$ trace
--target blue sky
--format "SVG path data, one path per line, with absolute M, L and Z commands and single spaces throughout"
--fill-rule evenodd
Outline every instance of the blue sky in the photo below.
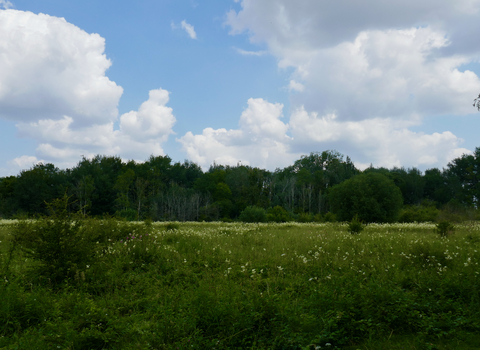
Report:
M 480 0 L 438 1 L 393 1 L 387 6 L 380 0 L 353 1 L 279 0 L 207 1 L 180 0 L 170 1 L 66 1 L 0 0 L 0 176 L 13 175 L 37 162 L 51 162 L 62 168 L 74 166 L 82 155 L 90 157 L 96 154 L 118 155 L 125 159 L 146 160 L 150 154 L 167 154 L 175 161 L 191 160 L 206 168 L 214 162 L 228 164 L 243 163 L 270 169 L 290 165 L 303 154 L 330 149 L 349 155 L 360 168 L 367 166 L 444 167 L 450 160 L 479 146 L 480 114 L 472 106 L 473 99 L 480 93 L 480 45 L 477 37 L 480 27 Z

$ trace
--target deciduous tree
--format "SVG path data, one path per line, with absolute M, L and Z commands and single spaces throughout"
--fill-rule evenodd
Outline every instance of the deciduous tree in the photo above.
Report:
M 357 175 L 346 181 L 333 187 L 329 194 L 329 201 L 332 212 L 337 215 L 338 220 L 343 221 L 351 221 L 354 216 L 358 214 L 358 219 L 365 222 L 392 222 L 397 220 L 403 201 L 401 192 L 391 179 L 382 174 L 369 172 L 369 173 Z

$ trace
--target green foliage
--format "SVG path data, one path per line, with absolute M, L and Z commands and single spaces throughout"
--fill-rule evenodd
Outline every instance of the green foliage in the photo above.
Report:
M 407 169 L 403 168 L 397 168 L 395 167 L 385 174 L 388 177 L 393 180 L 395 184 L 400 190 L 402 194 L 404 204 L 411 205 L 418 205 L 422 201 L 424 194 L 425 180 L 420 171 L 416 168 Z
M 137 220 L 137 211 L 131 208 L 126 208 L 128 209 L 124 209 L 118 210 L 115 214 L 115 216 L 120 219 L 123 219 L 127 221 L 133 221 Z
M 478 224 L 458 225 L 456 234 L 444 240 L 431 235 L 433 224 L 377 224 L 365 226 L 362 236 L 347 234 L 344 224 L 295 223 L 262 225 L 239 223 L 187 223 L 166 232 L 164 223 L 132 223 L 107 218 L 85 220 L 80 227 L 95 241 L 95 263 L 78 278 L 53 289 L 49 284 L 41 284 L 27 271 L 39 263 L 17 253 L 8 281 L 2 276 L 0 282 L 0 349 L 40 349 L 59 348 L 82 349 L 332 349 L 477 349 L 480 339 L 480 296 L 477 290 L 480 234 Z M 0 226 L 0 255 L 8 251 L 10 224 Z
M 178 223 L 174 222 L 170 222 L 165 225 L 165 229 L 166 231 L 170 231 L 179 230 L 180 226 Z
M 233 204 L 231 200 L 227 199 L 223 199 L 215 202 L 211 205 L 215 208 L 218 215 L 215 219 L 227 217 L 229 217 L 233 208 Z
M 63 198 L 57 199 L 47 204 L 50 216 L 41 218 L 35 221 L 21 221 L 15 227 L 12 234 L 14 243 L 21 249 L 26 256 L 39 263 L 35 268 L 39 275 L 49 280 L 54 284 L 58 284 L 73 277 L 81 271 L 85 270 L 92 264 L 94 257 L 94 249 L 95 243 L 83 229 L 82 215 L 69 213 L 68 204 L 69 197 L 65 194 Z
M 314 218 L 313 217 L 310 213 L 300 213 L 299 215 L 298 213 L 297 221 L 303 223 L 312 222 Z
M 401 222 L 435 222 L 439 216 L 440 212 L 434 205 L 428 205 L 426 206 L 422 205 L 420 206 L 405 206 L 401 211 L 398 221 Z
M 424 179 L 425 184 L 424 189 L 424 198 L 431 201 L 441 204 L 447 203 L 451 198 L 452 193 L 448 186 L 448 182 L 450 182 L 445 173 L 436 168 L 425 170 Z
M 38 164 L 16 176 L 0 178 L 0 218 L 31 217 L 48 213 L 45 203 L 66 193 L 73 197 L 69 210 L 81 210 L 84 216 L 89 215 L 100 217 L 106 214 L 129 220 L 141 220 L 147 217 L 160 221 L 202 221 L 235 220 L 248 205 L 268 208 L 280 206 L 288 213 L 289 220 L 296 220 L 300 222 L 323 221 L 320 216 L 331 210 L 341 221 L 350 220 L 356 212 L 362 220 L 372 222 L 395 221 L 398 217 L 398 202 L 388 193 L 382 190 L 382 182 L 368 181 L 364 178 L 353 177 L 359 173 L 349 157 L 345 157 L 337 151 L 330 150 L 301 156 L 293 165 L 271 172 L 267 170 L 242 165 L 226 166 L 214 164 L 205 174 L 198 165 L 188 161 L 173 164 L 169 156 L 151 156 L 146 162 L 124 161 L 119 157 L 99 156 L 88 159 L 84 157 L 71 169 L 61 170 L 50 164 Z M 400 191 L 405 205 L 399 219 L 404 222 L 421 222 L 434 220 L 436 211 L 433 207 L 421 205 L 425 200 L 435 203 L 436 208 L 441 210 L 437 219 L 455 222 L 478 219 L 477 203 L 480 196 L 480 147 L 471 154 L 463 155 L 451 161 L 445 169 L 427 169 L 424 174 L 416 168 L 367 168 L 362 176 L 382 175 L 391 180 Z M 360 187 L 348 189 L 347 200 L 338 200 L 330 193 L 336 185 L 343 185 L 349 181 L 364 182 Z M 288 220 L 276 217 L 271 215 L 270 219 L 282 221 Z
M 214 200 L 217 201 L 230 200 L 232 197 L 232 192 L 229 187 L 226 183 L 221 182 L 216 185 L 216 186 L 215 190 L 213 194 Z
M 357 234 L 361 233 L 364 229 L 364 226 L 360 220 L 359 221 L 358 215 L 355 215 L 349 223 L 348 225 L 348 229 L 351 234 Z
M 323 217 L 323 221 L 326 222 L 332 223 L 337 221 L 337 216 L 331 212 L 327 212 Z
M 258 222 L 266 222 L 267 220 L 267 214 L 265 210 L 263 208 L 255 206 L 249 206 L 242 211 L 239 217 L 239 220 L 243 222 L 253 223 Z
M 361 221 L 368 222 L 393 222 L 398 218 L 399 212 L 402 206 L 402 195 L 398 187 L 389 178 L 379 173 L 369 172 L 367 173 L 358 175 L 332 188 L 329 194 L 329 200 L 332 212 L 336 214 L 339 220 L 344 221 L 350 221 L 356 213 Z
M 63 173 L 52 164 L 48 163 L 46 164 L 37 164 L 30 169 L 22 171 L 13 184 L 13 191 L 14 199 L 21 210 L 31 215 L 38 214 L 46 214 L 48 210 L 45 205 L 45 202 L 49 202 L 55 198 L 62 195 L 66 189 L 64 186 L 65 177 Z
M 478 216 L 479 210 L 474 208 L 465 206 L 456 199 L 452 199 L 442 207 L 439 213 L 438 220 L 436 221 L 447 221 L 451 222 L 460 223 L 464 221 L 476 220 Z
M 291 216 L 283 207 L 279 206 L 276 206 L 267 210 L 267 221 L 272 222 L 278 222 L 276 223 L 287 222 L 294 220 Z
M 435 232 L 441 236 L 444 237 L 448 236 L 454 233 L 455 231 L 455 226 L 450 223 L 451 222 L 446 221 L 442 221 L 438 223 L 437 222 Z
M 452 197 L 462 205 L 466 207 L 474 207 L 480 197 L 480 147 L 477 147 L 473 153 L 474 154 L 464 154 L 460 157 L 453 160 L 449 163 L 445 172 L 445 176 L 448 187 L 453 196 Z

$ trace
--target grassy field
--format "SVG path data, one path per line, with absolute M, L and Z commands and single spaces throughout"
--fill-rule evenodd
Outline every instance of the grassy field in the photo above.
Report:
M 0 349 L 457 349 L 480 349 L 480 226 L 477 222 L 457 225 L 453 234 L 443 238 L 435 233 L 433 224 L 401 224 L 369 225 L 358 235 L 348 234 L 347 224 L 133 223 L 90 219 L 81 224 L 80 232 L 91 240 L 83 242 L 91 253 L 70 266 L 63 280 L 53 280 L 46 271 L 45 262 L 20 249 L 12 250 L 12 237 L 22 233 L 34 235 L 46 229 L 45 223 L 32 222 L 25 224 L 3 221 L 0 228 Z

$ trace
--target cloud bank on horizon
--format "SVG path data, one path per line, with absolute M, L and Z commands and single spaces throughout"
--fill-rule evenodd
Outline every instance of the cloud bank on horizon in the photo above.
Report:
M 276 58 L 279 69 L 289 75 L 286 85 L 277 87 L 289 92 L 290 106 L 287 110 L 281 101 L 269 101 L 262 96 L 252 96 L 243 111 L 238 111 L 238 129 L 213 128 L 206 123 L 202 133 L 189 131 L 172 141 L 193 161 L 206 168 L 213 163 L 229 165 L 244 164 L 272 169 L 289 165 L 303 154 L 319 150 L 336 149 L 352 157 L 357 166 L 415 166 L 423 168 L 442 167 L 454 158 L 471 151 L 462 147 L 463 140 L 450 131 L 428 133 L 411 129 L 420 127 L 425 119 L 451 115 L 459 117 L 474 113 L 471 102 L 480 92 L 480 78 L 472 71 L 461 68 L 480 61 L 480 51 L 475 34 L 480 31 L 480 0 L 392 1 L 388 3 L 379 0 L 330 2 L 309 0 L 290 1 L 286 0 L 235 0 L 239 8 L 225 13 L 224 27 L 232 39 L 243 35 L 260 50 L 248 51 L 227 43 L 246 59 L 261 59 L 267 54 Z M 0 0 L 0 32 L 5 34 L 0 37 L 0 119 L 14 121 L 20 137 L 33 140 L 38 144 L 34 155 L 29 154 L 10 160 L 9 171 L 14 173 L 39 161 L 52 162 L 60 167 L 73 166 L 82 156 L 91 157 L 96 154 L 119 155 L 125 159 L 145 160 L 151 154 L 162 155 L 177 120 L 168 104 L 170 92 L 161 88 L 150 90 L 148 99 L 137 110 L 119 115 L 118 104 L 125 90 L 108 78 L 106 73 L 112 63 L 105 53 L 105 41 L 100 34 L 90 34 L 62 18 L 12 9 L 10 1 Z M 194 27 L 184 20 L 179 24 L 191 39 L 198 39 Z

